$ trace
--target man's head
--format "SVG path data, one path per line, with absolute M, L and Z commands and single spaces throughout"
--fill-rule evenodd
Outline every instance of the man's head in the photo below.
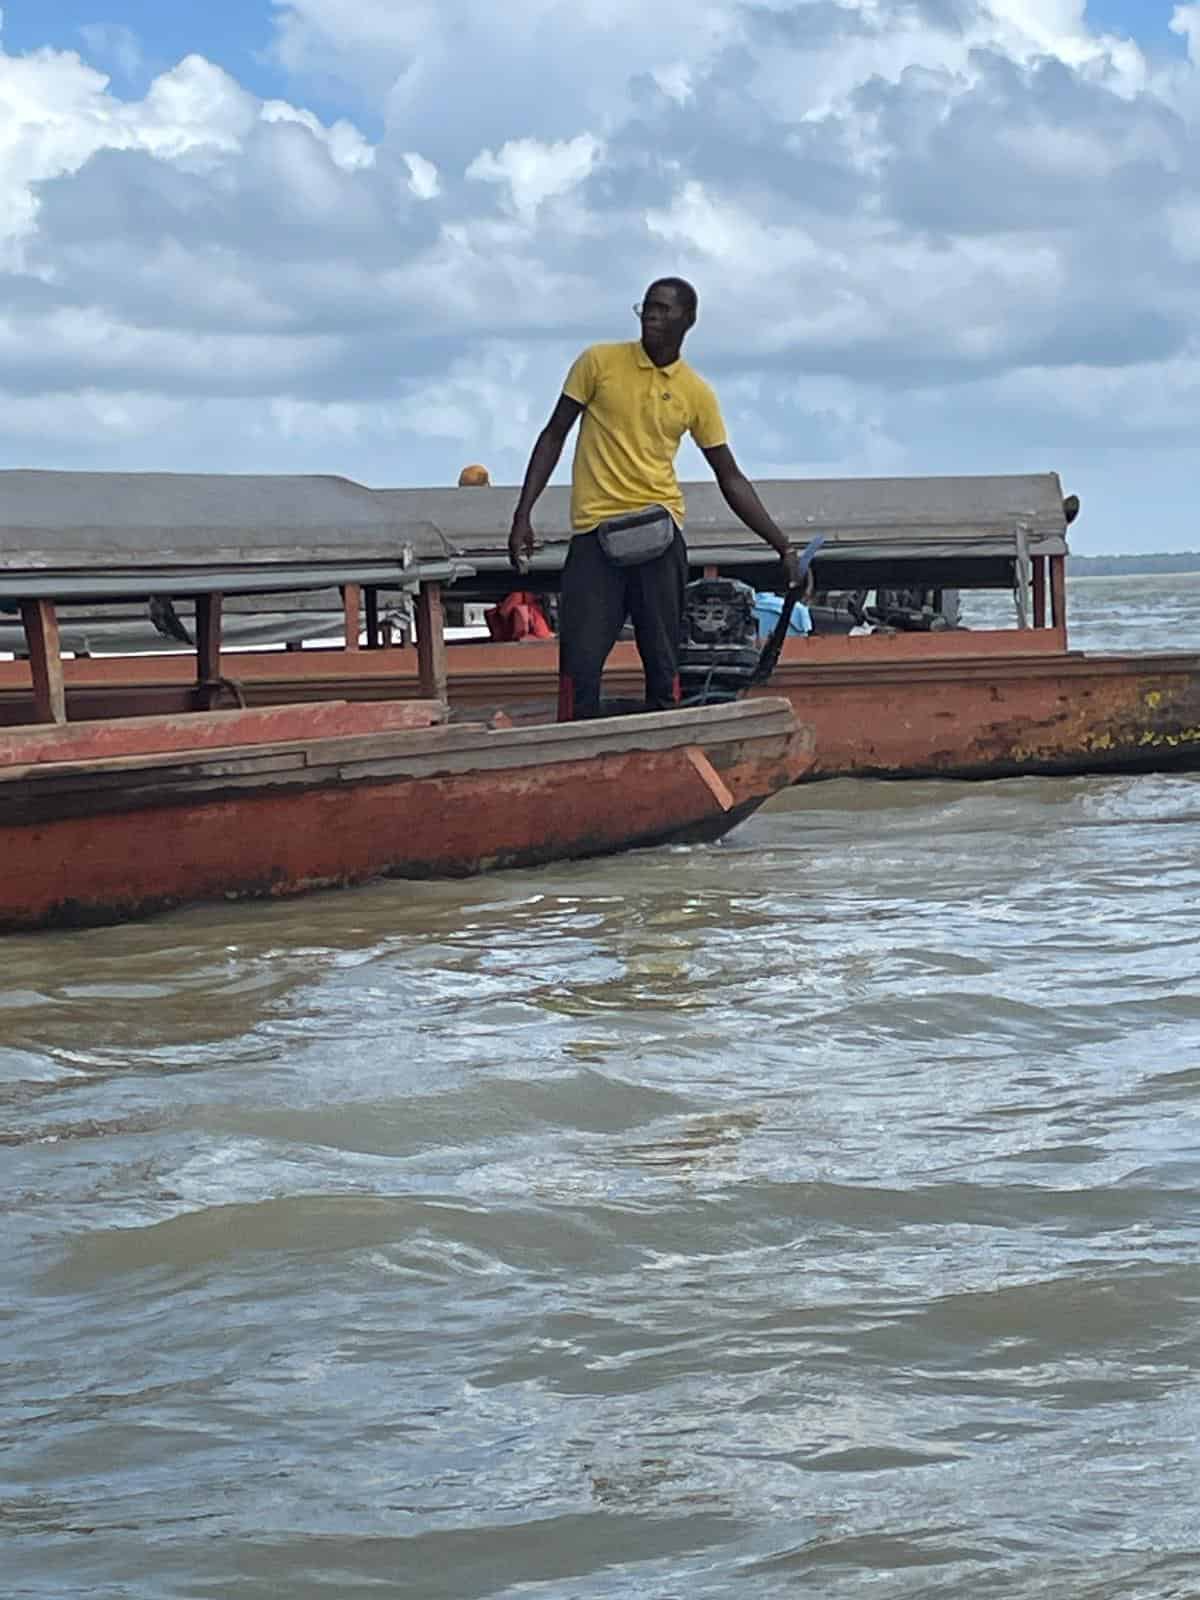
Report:
M 639 309 L 642 332 L 642 343 L 648 355 L 660 365 L 666 364 L 677 357 L 684 338 L 696 321 L 698 306 L 696 290 L 688 281 L 678 277 L 663 277 L 652 282 L 648 288 Z

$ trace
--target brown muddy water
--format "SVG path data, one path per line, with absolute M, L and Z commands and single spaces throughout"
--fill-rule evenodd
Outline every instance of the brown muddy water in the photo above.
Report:
M 666 850 L 460 884 L 395 884 L 283 904 L 200 909 L 125 928 L 0 942 L 0 1165 L 5 1209 L 0 1278 L 0 1590 L 5 1596 L 267 1600 L 850 1596 L 1165 1600 L 1200 1595 L 1200 776 L 819 786 L 793 791 L 717 848 Z M 1200 585 L 1192 579 L 1073 585 L 1077 641 L 1092 646 L 1200 645 Z

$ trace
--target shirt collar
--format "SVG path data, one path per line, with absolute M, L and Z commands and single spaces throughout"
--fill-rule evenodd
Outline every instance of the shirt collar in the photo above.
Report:
M 683 364 L 681 356 L 675 361 L 664 367 L 658 368 L 648 355 L 639 338 L 634 344 L 636 364 L 644 370 L 655 370 L 661 373 L 665 378 L 673 379 Z

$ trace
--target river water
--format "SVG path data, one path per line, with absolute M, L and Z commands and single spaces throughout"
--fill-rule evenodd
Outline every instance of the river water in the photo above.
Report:
M 828 783 L 792 791 L 718 847 L 655 852 L 459 884 L 390 884 L 283 904 L 206 907 L 111 931 L 4 940 L 0 948 L 0 1159 L 5 1211 L 0 1277 L 0 1590 L 5 1596 L 278 1600 L 833 1596 L 1179 1600 L 1200 1594 L 1200 775 L 995 783 Z M 1200 582 L 1172 578 L 1072 585 L 1078 643 L 1200 647 Z

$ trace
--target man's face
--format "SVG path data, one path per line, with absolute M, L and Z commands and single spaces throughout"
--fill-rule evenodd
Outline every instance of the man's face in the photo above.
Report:
M 669 286 L 655 286 L 647 294 L 641 305 L 640 316 L 643 342 L 647 348 L 671 346 L 678 342 L 689 327 L 687 312 L 681 301 L 677 290 Z

